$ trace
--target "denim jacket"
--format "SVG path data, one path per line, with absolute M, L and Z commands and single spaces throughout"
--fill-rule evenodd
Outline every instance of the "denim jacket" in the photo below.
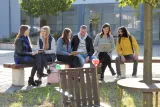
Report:
M 59 55 L 69 55 L 67 54 L 71 53 L 72 49 L 71 51 L 71 42 L 69 40 L 68 49 L 67 51 L 67 45 L 65 44 L 64 43 L 63 39 L 60 37 L 57 42 L 57 46 L 56 53 Z

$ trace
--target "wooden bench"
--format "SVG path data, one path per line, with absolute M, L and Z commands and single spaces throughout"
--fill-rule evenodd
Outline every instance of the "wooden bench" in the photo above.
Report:
M 3 67 L 6 68 L 11 68 L 12 70 L 12 85 L 21 86 L 25 85 L 25 81 L 24 68 L 31 67 L 33 67 L 33 65 L 25 64 L 21 64 L 7 63 L 8 64 L 3 64 Z M 59 64 L 64 67 L 60 67 L 63 69 L 64 68 L 68 68 L 68 65 L 60 61 L 56 61 L 55 63 Z M 47 63 L 50 64 L 51 64 L 51 62 Z
M 64 107 L 100 107 L 100 102 L 99 89 L 99 85 L 97 73 L 95 70 L 95 68 L 70 68 L 72 69 L 67 69 L 61 70 L 59 71 L 60 81 L 59 80 L 60 85 L 58 89 L 57 87 L 57 91 L 58 91 L 61 93 L 62 101 Z

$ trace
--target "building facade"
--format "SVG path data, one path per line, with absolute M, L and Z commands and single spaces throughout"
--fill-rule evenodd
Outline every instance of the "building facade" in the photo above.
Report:
M 118 3 L 114 0 L 76 0 L 73 4 L 71 8 L 66 12 L 60 13 L 56 16 L 48 16 L 42 15 L 42 16 L 38 18 L 34 18 L 26 15 L 24 12 L 20 11 L 19 6 L 15 6 L 16 10 L 12 9 L 10 9 L 14 12 L 10 15 L 15 15 L 11 17 L 11 32 L 12 32 L 18 29 L 20 24 L 27 24 L 34 27 L 34 32 L 35 32 L 39 31 L 41 26 L 45 25 L 49 25 L 51 28 L 52 33 L 61 32 L 66 27 L 71 28 L 74 34 L 78 32 L 81 25 L 84 24 L 88 26 L 88 33 L 94 38 L 96 34 L 100 32 L 101 28 L 101 27 L 104 23 L 108 23 L 111 25 L 112 33 L 113 36 L 116 36 L 118 27 L 123 26 L 127 27 L 130 33 L 130 34 L 135 36 L 139 43 L 143 43 L 144 33 L 143 28 L 144 30 L 144 10 L 143 5 L 140 5 L 138 9 L 134 9 L 128 6 L 123 8 L 118 6 Z M 153 9 L 153 43 L 160 43 L 160 9 Z M 7 13 L 5 17 L 7 18 L 4 20 L 7 20 L 9 14 Z M 9 21 L 5 24 L 9 26 Z M 19 1 L 17 0 L 9 0 L 12 1 Z M 6 26 L 7 30 L 10 27 Z M 2 0 L 5 1 L 10 1 L 8 0 Z M 1 32 L 0 30 L 0 34 L 1 36 Z M 9 31 L 4 31 L 6 32 L 10 31 L 8 30 Z
M 1 0 L 0 7 L 0 38 L 4 37 L 9 36 L 13 33 L 18 31 L 19 27 L 21 23 L 20 24 L 21 20 L 20 7 L 18 3 L 18 0 Z

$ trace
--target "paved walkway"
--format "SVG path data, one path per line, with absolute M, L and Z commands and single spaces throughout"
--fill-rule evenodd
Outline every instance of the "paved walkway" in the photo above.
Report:
M 27 84 L 28 78 L 30 74 L 31 68 L 26 68 L 25 71 L 25 78 L 26 86 L 22 87 L 15 87 L 11 86 L 12 80 L 12 74 L 11 69 L 5 68 L 3 68 L 3 63 L 14 63 L 13 56 L 13 50 L 0 50 L 0 93 L 5 92 L 14 92 L 18 90 L 25 89 L 31 89 L 34 87 L 27 87 Z M 153 77 L 158 77 L 158 78 L 160 77 L 160 73 L 159 70 L 160 64 L 155 63 L 151 64 L 153 65 L 152 69 L 153 75 Z M 107 67 L 105 74 L 105 80 L 106 82 L 110 82 L 115 80 L 115 77 L 112 77 L 110 72 Z M 133 64 L 128 63 L 127 65 L 126 63 L 126 72 L 127 78 L 130 78 L 132 73 Z M 153 45 L 153 57 L 155 58 L 159 58 L 160 60 L 159 54 L 160 46 L 155 45 L 154 47 Z M 143 64 L 141 63 L 139 63 L 138 68 L 138 77 L 142 77 L 143 73 Z M 143 46 L 140 46 L 141 49 L 140 54 L 140 58 L 143 58 Z M 43 78 L 43 85 L 41 86 L 45 86 L 46 84 L 46 78 Z M 113 52 L 113 58 L 117 57 L 116 56 L 116 52 Z M 115 70 L 115 64 L 113 63 L 112 65 Z M 36 75 L 35 78 L 36 80 Z

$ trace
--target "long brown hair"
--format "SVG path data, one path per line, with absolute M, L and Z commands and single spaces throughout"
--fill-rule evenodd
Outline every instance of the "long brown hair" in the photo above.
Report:
M 49 39 L 50 31 L 50 27 L 48 26 L 44 26 L 40 29 L 44 29 L 46 32 L 46 38 L 44 40 L 45 44 L 44 42 L 44 50 L 48 50 L 49 46 Z
M 102 38 L 104 34 L 104 33 L 103 29 L 107 27 L 109 28 L 109 32 L 108 32 L 107 36 L 111 35 L 111 28 L 109 24 L 107 23 L 106 23 L 102 26 L 100 36 Z
M 25 31 L 29 29 L 29 26 L 27 25 L 21 25 L 19 31 L 18 35 L 17 35 L 15 40 L 14 43 L 15 45 L 16 40 L 20 37 L 24 35 Z
M 68 40 L 68 35 L 71 31 L 72 32 L 70 28 L 66 28 L 63 30 L 62 37 L 62 38 L 64 42 L 64 44 L 68 44 L 70 40 L 69 38 Z

